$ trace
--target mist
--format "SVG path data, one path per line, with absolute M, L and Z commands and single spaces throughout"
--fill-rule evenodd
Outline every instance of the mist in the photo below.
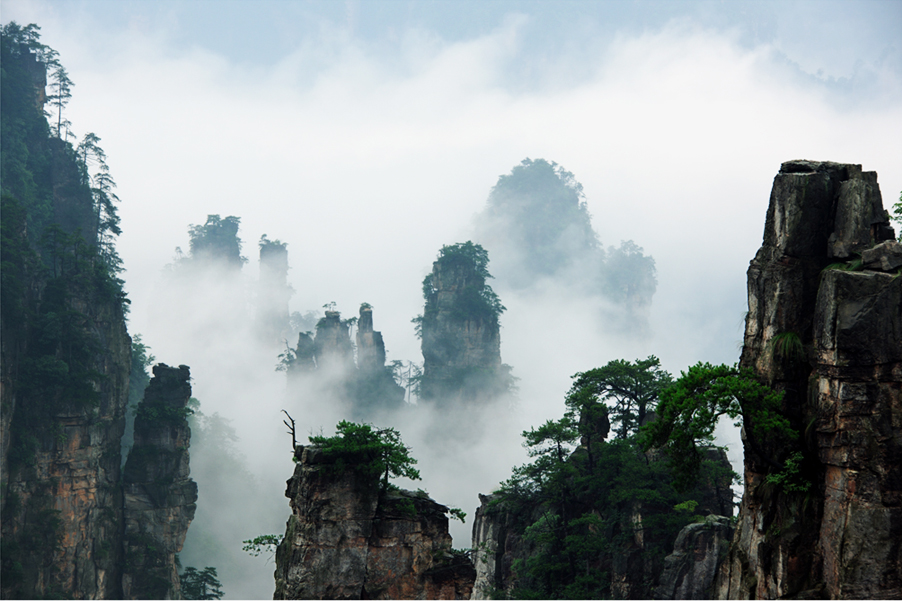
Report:
M 632 360 L 654 354 L 673 375 L 699 361 L 731 364 L 738 360 L 746 302 L 745 271 L 760 244 L 771 183 L 782 161 L 800 158 L 858 163 L 877 172 L 887 207 L 902 188 L 902 50 L 898 44 L 902 2 L 820 3 L 672 3 L 640 5 L 629 3 L 405 3 L 177 2 L 58 2 L 5 0 L 4 19 L 41 25 L 43 42 L 57 49 L 75 84 L 67 115 L 79 137 L 91 130 L 99 136 L 118 186 L 123 233 L 118 242 L 130 304 L 129 333 L 140 334 L 159 362 L 189 365 L 202 417 L 233 429 L 235 437 L 192 445 L 192 476 L 200 486 L 197 514 L 181 557 L 183 565 L 216 565 L 228 598 L 271 598 L 274 565 L 241 552 L 241 540 L 283 531 L 290 511 L 283 492 L 294 467 L 282 409 L 295 419 L 301 445 L 312 432 L 330 435 L 348 410 L 321 384 L 298 391 L 276 368 L 284 345 L 261 339 L 255 322 L 260 277 L 257 242 L 263 234 L 288 244 L 290 311 L 320 313 L 329 302 L 348 319 L 364 301 L 372 305 L 376 330 L 383 334 L 389 360 L 423 362 L 411 319 L 423 310 L 421 283 L 442 245 L 478 239 L 478 221 L 494 184 L 525 158 L 555 160 L 578 180 L 601 248 L 632 240 L 655 260 L 657 284 L 642 335 L 613 329 L 604 300 L 546 278 L 525 290 L 498 276 L 490 282 L 508 310 L 501 317 L 501 356 L 519 379 L 516 399 L 452 418 L 422 404 L 388 417 L 418 461 L 423 480 L 399 485 L 427 490 L 436 501 L 465 510 L 468 520 L 451 524 L 455 547 L 468 547 L 478 493 L 488 494 L 526 458 L 519 432 L 561 416 L 571 375 L 621 358 Z M 208 266 L 179 276 L 175 248 L 188 249 L 188 227 L 213 215 L 240 217 L 245 264 L 239 271 Z M 728 445 L 735 470 L 742 464 L 737 433 L 724 425 L 720 442 Z M 219 454 L 234 460 L 228 477 L 222 474 Z

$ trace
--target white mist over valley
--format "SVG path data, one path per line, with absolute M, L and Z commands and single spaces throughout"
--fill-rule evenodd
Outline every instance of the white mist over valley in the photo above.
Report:
M 261 337 L 257 318 L 261 296 L 258 243 L 263 235 L 288 245 L 289 311 L 321 318 L 330 302 L 343 318 L 356 317 L 361 303 L 373 305 L 374 329 L 383 334 L 388 361 L 424 362 L 412 319 L 423 312 L 422 282 L 442 246 L 473 240 L 489 251 L 490 283 L 506 308 L 501 317 L 501 357 L 517 379 L 517 395 L 483 408 L 451 414 L 417 401 L 387 417 L 416 457 L 423 481 L 398 483 L 468 513 L 467 523 L 451 522 L 454 547 L 469 547 L 471 520 L 482 494 L 490 493 L 527 457 L 520 432 L 561 416 L 573 374 L 619 359 L 657 358 L 674 375 L 699 361 L 734 364 L 739 356 L 746 303 L 746 270 L 760 243 L 772 180 L 783 161 L 805 159 L 858 163 L 877 173 L 887 207 L 902 189 L 902 89 L 902 3 L 651 3 L 603 2 L 549 3 L 255 2 L 63 2 L 4 0 L 4 22 L 39 23 L 43 40 L 58 50 L 75 84 L 67 116 L 79 137 L 90 130 L 100 137 L 118 186 L 123 232 L 118 242 L 130 304 L 129 333 L 139 334 L 158 362 L 189 365 L 203 434 L 191 447 L 191 471 L 199 487 L 198 510 L 181 556 L 182 565 L 217 566 L 227 598 L 271 598 L 274 563 L 241 551 L 242 541 L 263 534 L 282 534 L 290 511 L 283 491 L 294 466 L 283 410 L 296 420 L 300 445 L 312 434 L 332 434 L 349 409 L 324 386 L 292 387 L 277 366 L 285 345 Z M 611 301 L 571 283 L 584 276 L 579 270 L 522 285 L 494 270 L 513 251 L 506 241 L 485 235 L 487 201 L 497 181 L 526 159 L 554 161 L 578 181 L 601 250 L 632 241 L 654 260 L 656 288 L 637 329 Z M 189 253 L 189 226 L 203 225 L 209 215 L 240 217 L 241 270 L 199 269 L 180 274 L 178 253 Z M 743 467 L 738 431 L 723 423 L 720 437 L 737 472 Z M 297 329 L 284 342 L 297 345 Z

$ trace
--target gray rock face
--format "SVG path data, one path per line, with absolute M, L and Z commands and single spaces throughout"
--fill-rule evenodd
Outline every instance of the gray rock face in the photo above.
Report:
M 258 332 L 263 341 L 281 348 L 290 329 L 289 310 L 289 300 L 294 291 L 287 282 L 288 262 L 287 245 L 276 241 L 270 241 L 265 239 L 261 240 L 259 257 L 260 271 L 257 296 L 257 322 Z
M 497 316 L 481 310 L 470 311 L 470 307 L 480 307 L 479 302 L 473 300 L 485 286 L 485 280 L 472 265 L 465 263 L 436 261 L 433 265 L 431 293 L 428 298 L 422 325 L 422 349 L 424 360 L 424 372 L 421 384 L 421 397 L 427 400 L 452 401 L 486 399 L 505 391 L 500 378 L 504 371 L 501 360 L 500 345 L 500 328 Z
M 470 559 L 451 553 L 452 540 L 448 532 L 447 508 L 420 494 L 403 491 L 380 493 L 378 477 L 361 476 L 348 466 L 337 469 L 333 460 L 328 460 L 318 448 L 298 446 L 296 452 L 298 463 L 285 491 L 292 509 L 283 540 L 276 553 L 276 599 L 468 599 L 476 576 Z
M 861 254 L 862 258 L 862 265 L 865 269 L 889 272 L 897 269 L 902 266 L 902 244 L 894 240 L 888 240 L 868 249 L 863 250 Z
M 351 343 L 348 324 L 342 322 L 339 311 L 326 311 L 324 316 L 316 326 L 316 335 L 314 341 L 314 349 L 317 369 L 321 371 L 342 370 L 353 369 L 353 348 Z
M 674 553 L 665 558 L 665 566 L 660 578 L 660 583 L 655 592 L 655 599 L 712 599 L 712 587 L 718 569 L 722 560 L 726 555 L 733 533 L 729 518 L 722 516 L 708 516 L 704 522 L 687 525 L 680 533 L 674 545 Z
M 2 437 L 2 533 L 4 560 L 14 556 L 19 568 L 7 573 L 8 562 L 4 561 L 4 576 L 0 585 L 3 598 L 118 598 L 120 592 L 122 500 L 120 488 L 120 446 L 125 424 L 125 410 L 128 398 L 130 343 L 122 312 L 116 304 L 72 295 L 65 308 L 83 315 L 89 327 L 79 331 L 100 350 L 92 355 L 88 368 L 97 372 L 97 404 L 72 403 L 68 398 L 31 393 L 20 379 L 20 370 L 33 322 L 3 323 L 0 396 L 3 418 Z M 24 454 L 9 443 L 16 436 L 34 441 L 33 452 Z M 46 284 L 39 274 L 27 273 L 28 285 L 44 291 Z
M 357 347 L 357 367 L 362 372 L 372 372 L 384 369 L 386 357 L 385 348 L 381 332 L 373 330 L 373 313 L 372 308 L 362 306 L 359 313 L 358 326 L 356 337 Z
M 896 244 L 880 244 L 894 237 L 881 202 L 875 174 L 855 165 L 794 161 L 784 164 L 774 182 L 763 243 L 748 271 L 749 310 L 741 362 L 784 393 L 783 411 L 798 432 L 808 493 L 787 492 L 765 480 L 774 469 L 745 442 L 745 490 L 733 545 L 716 581 L 717 598 L 775 598 L 779 597 L 886 598 L 902 596 L 902 563 L 899 552 L 902 535 L 902 475 L 899 467 L 902 450 L 902 279 L 883 272 L 885 258 L 891 266 Z M 856 252 L 867 258 L 863 272 L 823 268 L 839 259 L 849 259 Z M 775 336 L 794 337 L 799 348 L 795 358 L 775 353 Z M 762 451 L 783 461 L 796 447 L 771 445 Z
M 472 544 L 476 577 L 471 599 L 491 599 L 499 593 L 509 594 L 515 586 L 515 575 L 512 568 L 516 560 L 525 560 L 533 549 L 531 544 L 515 531 L 513 516 L 508 512 L 501 510 L 492 510 L 490 504 L 496 496 L 479 494 L 480 506 L 476 511 L 473 524 Z
M 125 566 L 122 581 L 124 599 L 160 599 L 179 598 L 179 580 L 174 555 L 181 550 L 196 509 L 197 485 L 189 476 L 189 456 L 190 432 L 184 412 L 191 394 L 189 367 L 185 366 L 175 368 L 160 364 L 153 368 L 154 376 L 147 388 L 135 420 L 135 442 L 124 469 L 125 522 L 124 533 Z

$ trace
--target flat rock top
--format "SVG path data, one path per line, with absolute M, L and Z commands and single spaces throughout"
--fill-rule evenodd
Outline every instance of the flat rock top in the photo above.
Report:
M 826 161 L 796 160 L 791 160 L 781 164 L 780 173 L 810 173 L 828 171 L 848 170 L 850 174 L 860 173 L 862 169 L 861 164 L 849 164 Z

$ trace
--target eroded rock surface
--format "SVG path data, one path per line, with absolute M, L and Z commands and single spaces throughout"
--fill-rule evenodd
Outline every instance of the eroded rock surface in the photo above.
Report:
M 655 590 L 655 599 L 712 599 L 712 589 L 717 571 L 728 550 L 733 533 L 733 528 L 728 517 L 720 516 L 708 516 L 704 522 L 689 524 L 679 534 L 674 544 L 674 553 L 666 557 L 664 568 L 660 578 L 660 583 Z
M 191 393 L 189 368 L 185 366 L 173 367 L 158 363 L 153 369 L 154 376 L 147 388 L 135 420 L 135 441 L 124 469 L 125 522 L 124 535 L 125 565 L 122 584 L 124 599 L 160 599 L 179 598 L 179 579 L 174 555 L 181 550 L 196 509 L 197 485 L 189 476 L 189 455 L 190 433 L 185 412 Z
M 497 314 L 485 309 L 485 305 L 480 296 L 486 285 L 486 278 L 479 273 L 472 262 L 444 260 L 440 258 L 433 266 L 422 323 L 422 351 L 424 359 L 423 376 L 421 383 L 421 398 L 430 402 L 443 403 L 461 401 L 485 400 L 506 391 L 508 368 L 502 365 L 500 327 Z
M 762 246 L 748 270 L 749 310 L 741 362 L 785 394 L 783 411 L 800 437 L 797 444 L 754 449 L 745 440 L 745 492 L 731 552 L 718 577 L 716 592 L 720 598 L 826 597 L 831 598 L 897 598 L 902 596 L 902 506 L 902 343 L 902 277 L 885 272 L 883 258 L 892 256 L 894 244 L 880 245 L 893 237 L 881 200 L 875 172 L 862 172 L 861 166 L 823 162 L 793 161 L 784 163 L 774 182 Z M 775 469 L 766 459 L 785 461 L 789 452 L 800 452 L 803 459 L 795 491 L 767 482 L 765 477 Z M 779 352 L 779 339 L 794 340 L 794 352 Z M 869 257 L 856 271 L 854 253 Z M 824 269 L 838 260 L 849 261 L 844 267 Z
M 404 491 L 381 493 L 378 478 L 359 475 L 347 465 L 339 469 L 316 447 L 297 446 L 298 463 L 285 491 L 292 509 L 283 541 L 276 554 L 276 599 L 469 599 L 476 573 L 468 557 L 452 552 L 445 508 L 423 494 Z

